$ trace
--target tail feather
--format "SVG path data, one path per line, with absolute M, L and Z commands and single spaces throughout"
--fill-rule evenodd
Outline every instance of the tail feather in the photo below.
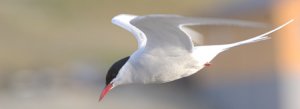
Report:
M 266 35 L 268 35 L 282 28 L 290 23 L 294 21 L 294 19 L 293 19 L 291 20 L 290 20 L 284 24 L 274 29 L 260 35 L 246 40 L 230 44 L 227 44 L 224 50 L 226 50 L 233 47 L 242 45 L 247 44 L 248 44 L 261 41 L 266 40 L 272 38 Z

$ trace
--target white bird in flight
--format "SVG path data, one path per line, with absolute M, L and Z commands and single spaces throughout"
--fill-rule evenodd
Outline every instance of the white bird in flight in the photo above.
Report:
M 242 45 L 265 40 L 271 38 L 266 36 L 282 28 L 294 20 L 291 20 L 280 26 L 268 32 L 246 40 L 234 43 L 221 45 L 216 45 L 194 46 L 190 32 L 183 31 L 183 26 L 200 25 L 232 25 L 254 27 L 262 26 L 258 23 L 235 20 L 215 19 L 196 18 L 179 16 L 177 15 L 152 15 L 140 16 L 125 14 L 115 16 L 111 22 L 133 33 L 138 43 L 138 49 L 133 54 L 114 63 L 109 70 L 106 76 L 106 86 L 103 90 L 98 101 L 101 101 L 108 92 L 113 88 L 120 85 L 136 83 L 148 84 L 153 83 L 164 83 L 176 80 L 194 74 L 203 68 L 210 65 L 211 60 L 220 53 L 234 47 Z

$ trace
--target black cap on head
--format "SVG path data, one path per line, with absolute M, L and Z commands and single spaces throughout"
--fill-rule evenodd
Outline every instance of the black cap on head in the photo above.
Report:
M 106 78 L 106 85 L 107 85 L 116 77 L 119 72 L 119 71 L 124 65 L 128 60 L 130 56 L 126 57 L 114 63 L 110 68 L 107 73 Z

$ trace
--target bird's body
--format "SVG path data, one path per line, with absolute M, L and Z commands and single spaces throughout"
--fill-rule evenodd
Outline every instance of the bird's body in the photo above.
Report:
M 126 66 L 126 69 L 121 69 L 121 72 L 125 71 L 124 75 L 132 75 L 132 77 L 127 80 L 124 81 L 123 84 L 132 83 L 145 83 L 143 84 L 152 83 L 163 83 L 175 80 L 184 77 L 188 76 L 194 73 L 195 73 L 202 68 L 204 64 L 201 65 L 201 62 L 197 61 L 196 57 L 195 59 L 193 53 L 191 53 L 169 54 L 168 51 L 164 51 L 162 50 L 157 53 L 159 51 L 154 50 L 156 51 L 142 52 L 135 52 L 124 66 Z M 159 58 L 156 57 L 161 57 Z
M 109 90 L 116 86 L 125 84 L 140 83 L 146 84 L 155 83 L 163 83 L 173 81 L 185 77 L 190 76 L 209 64 L 212 59 L 220 53 L 233 47 L 269 39 L 267 35 L 281 28 L 291 22 L 292 20 L 283 25 L 261 35 L 242 41 L 230 44 L 218 45 L 194 46 L 192 39 L 189 33 L 183 30 L 183 26 L 192 25 L 233 25 L 253 27 L 259 27 L 261 24 L 250 22 L 231 20 L 215 19 L 193 18 L 171 15 L 154 15 L 140 16 L 121 14 L 112 19 L 113 23 L 133 33 L 138 43 L 138 49 L 133 54 L 128 57 L 116 62 L 108 72 L 106 82 L 106 87 L 102 93 L 100 99 L 104 97 Z

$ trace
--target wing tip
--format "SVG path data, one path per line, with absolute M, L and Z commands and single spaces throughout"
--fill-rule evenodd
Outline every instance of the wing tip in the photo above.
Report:
M 136 15 L 130 14 L 120 14 L 112 18 L 112 23 L 116 24 L 116 23 L 120 22 L 124 23 L 128 23 L 133 19 L 137 17 Z

